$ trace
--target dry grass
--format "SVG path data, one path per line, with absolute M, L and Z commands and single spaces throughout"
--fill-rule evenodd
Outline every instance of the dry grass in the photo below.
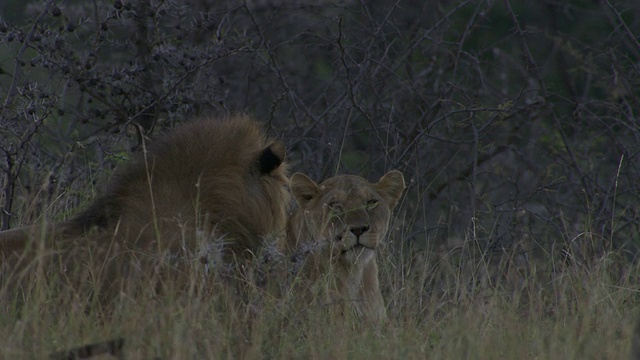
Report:
M 163 281 L 161 296 L 154 295 L 157 284 L 151 275 L 137 277 L 128 289 L 137 289 L 134 295 L 120 296 L 109 306 L 100 303 L 86 290 L 94 286 L 74 287 L 56 271 L 57 262 L 33 261 L 18 267 L 4 259 L 0 280 L 0 358 L 45 358 L 52 353 L 88 344 L 121 338 L 125 341 L 123 351 L 126 359 L 277 358 L 344 359 L 559 359 L 627 359 L 637 314 L 639 286 L 637 265 L 614 251 L 586 262 L 561 261 L 549 255 L 523 267 L 515 257 L 505 252 L 497 261 L 471 255 L 469 251 L 422 250 L 414 252 L 402 248 L 402 241 L 390 241 L 379 255 L 381 283 L 390 319 L 386 324 L 370 324 L 335 310 L 340 304 L 302 303 L 295 293 L 288 292 L 281 298 L 274 298 L 258 289 L 245 279 L 238 279 L 233 286 L 203 278 L 200 266 L 194 266 L 187 275 Z M 464 243 L 473 249 L 474 241 L 471 235 Z M 52 213 L 71 211 L 50 206 Z M 395 224 L 403 224 L 406 219 L 396 219 Z M 391 238 L 402 239 L 399 232 Z
M 5 266 L 0 294 L 0 358 L 44 358 L 53 352 L 121 337 L 125 340 L 124 353 L 127 359 L 261 358 L 362 359 L 378 358 L 393 359 L 451 358 L 506 359 L 545 359 L 570 358 L 618 359 L 627 357 L 638 301 L 637 266 L 619 259 L 618 253 L 609 254 L 583 266 L 548 263 L 514 276 L 507 276 L 508 267 L 467 259 L 461 265 L 453 253 L 424 252 L 414 256 L 412 262 L 401 252 L 388 247 L 380 256 L 381 278 L 390 316 L 389 322 L 381 325 L 371 324 L 332 311 L 332 304 L 301 304 L 294 293 L 275 300 L 241 279 L 244 303 L 238 305 L 237 284 L 233 289 L 224 284 L 207 282 L 205 289 L 197 269 L 189 276 L 191 283 L 164 281 L 162 296 L 149 296 L 155 292 L 147 277 L 139 277 L 135 296 L 120 296 L 108 310 L 96 302 L 89 293 L 76 292 L 54 271 L 45 271 L 53 264 L 36 262 L 25 272 L 19 289 L 6 277 L 14 271 Z

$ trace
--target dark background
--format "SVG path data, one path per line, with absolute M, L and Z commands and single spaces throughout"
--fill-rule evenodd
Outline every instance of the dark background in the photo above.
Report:
M 551 258 L 556 263 L 586 264 L 613 250 L 627 261 L 634 260 L 640 233 L 640 103 L 640 1 L 281 1 L 149 0 L 39 1 L 4 1 L 0 8 L 0 198 L 2 230 L 35 221 L 42 215 L 58 220 L 67 217 L 99 192 L 112 169 L 140 147 L 141 139 L 195 117 L 247 112 L 264 122 L 271 135 L 285 139 L 293 171 L 304 171 L 317 181 L 337 173 L 354 173 L 374 181 L 390 169 L 402 170 L 409 185 L 394 222 L 390 250 L 403 253 L 421 250 L 507 262 L 523 269 Z

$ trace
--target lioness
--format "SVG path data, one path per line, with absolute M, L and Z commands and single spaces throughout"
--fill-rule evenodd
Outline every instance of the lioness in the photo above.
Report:
M 44 239 L 54 238 L 54 243 L 46 246 L 56 249 L 65 262 L 81 262 L 88 252 L 72 250 L 89 242 L 101 249 L 104 263 L 132 263 L 137 259 L 150 257 L 123 258 L 121 254 L 151 251 L 164 257 L 198 252 L 203 239 L 223 238 L 225 256 L 236 259 L 250 256 L 261 244 L 263 237 L 284 232 L 290 200 L 284 142 L 269 139 L 258 124 L 247 116 L 240 115 L 217 120 L 209 119 L 186 123 L 156 139 L 130 162 L 115 171 L 104 194 L 91 203 L 89 207 L 68 221 L 48 226 L 44 231 L 50 236 L 39 236 L 40 226 L 31 226 L 0 232 L 0 258 Z M 116 270 L 110 277 L 114 277 L 147 271 L 140 267 Z
M 378 271 L 375 254 L 388 229 L 391 213 L 402 195 L 405 185 L 403 174 L 395 170 L 387 173 L 376 183 L 370 183 L 359 176 L 343 175 L 332 177 L 318 184 L 304 174 L 296 173 L 290 179 L 290 189 L 298 205 L 289 220 L 285 242 L 282 247 L 286 251 L 295 253 L 305 248 L 315 249 L 320 248 L 319 255 L 306 256 L 305 263 L 300 271 L 301 275 L 315 280 L 331 272 L 336 275 L 332 301 L 345 301 L 351 304 L 357 314 L 369 319 L 386 320 L 386 309 L 378 281 Z

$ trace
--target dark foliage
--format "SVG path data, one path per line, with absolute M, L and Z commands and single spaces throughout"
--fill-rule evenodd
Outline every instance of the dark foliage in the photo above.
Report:
M 640 4 L 633 0 L 617 2 L 403 1 L 299 1 L 127 0 L 79 2 L 47 0 L 16 7 L 0 24 L 0 132 L 2 229 L 31 221 L 46 209 L 55 217 L 85 201 L 93 182 L 103 183 L 106 174 L 146 137 L 191 118 L 238 112 L 251 112 L 286 143 L 294 168 L 318 180 L 336 173 L 355 173 L 374 179 L 390 169 L 403 170 L 409 185 L 397 219 L 395 240 L 418 246 L 461 247 L 489 255 L 515 252 L 527 260 L 540 251 L 582 262 L 613 249 L 635 250 L 640 240 L 640 122 L 637 118 L 640 107 Z

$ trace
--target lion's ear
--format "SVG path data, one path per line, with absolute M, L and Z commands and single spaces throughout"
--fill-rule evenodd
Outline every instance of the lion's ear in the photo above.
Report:
M 269 174 L 280 166 L 284 161 L 286 154 L 286 149 L 285 144 L 281 141 L 275 141 L 269 146 L 262 150 L 257 160 L 257 167 L 261 175 Z
M 289 181 L 289 185 L 291 192 L 298 203 L 301 207 L 305 207 L 311 200 L 319 194 L 319 187 L 317 183 L 316 183 L 306 175 L 301 173 L 296 173 L 291 176 Z
M 391 209 L 395 208 L 400 198 L 405 187 L 405 183 L 403 175 L 400 171 L 392 170 L 387 173 L 381 177 L 379 181 L 374 185 L 379 194 L 383 197 L 388 204 Z

